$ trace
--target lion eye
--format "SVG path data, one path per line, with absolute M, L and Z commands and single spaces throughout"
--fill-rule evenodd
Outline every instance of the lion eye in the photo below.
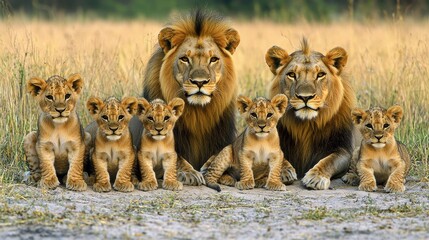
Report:
M 384 127 L 385 129 L 389 127 L 390 125 L 386 123 L 386 124 L 383 125 L 383 129 Z
M 373 128 L 372 124 L 366 124 L 365 126 L 370 129 L 374 129 Z
M 179 59 L 183 62 L 189 63 L 189 61 L 188 57 L 182 57 Z
M 267 116 L 267 118 L 270 118 L 274 115 L 272 113 L 268 113 Z
M 288 74 L 287 72 L 287 77 L 293 80 L 297 79 L 296 78 L 296 74 L 293 72 L 289 72 Z
M 52 95 L 47 95 L 46 98 L 47 99 L 51 101 L 55 100 L 54 99 Z
M 250 115 L 252 116 L 250 117 L 257 118 L 257 114 L 254 112 L 253 111 Z
M 168 121 L 170 118 L 170 116 L 165 116 L 164 119 L 164 121 Z
M 108 121 L 108 116 L 107 115 L 103 115 L 102 118 L 104 121 Z
M 326 76 L 326 73 L 324 72 L 320 72 L 317 74 L 317 78 L 320 79 Z
M 119 121 L 123 120 L 124 119 L 124 115 L 119 115 L 118 117 Z
M 217 57 L 211 57 L 210 62 L 210 63 L 214 63 L 218 61 L 220 59 Z
M 147 117 L 149 121 L 152 121 L 153 123 L 154 119 L 152 116 L 148 116 L 150 117 Z

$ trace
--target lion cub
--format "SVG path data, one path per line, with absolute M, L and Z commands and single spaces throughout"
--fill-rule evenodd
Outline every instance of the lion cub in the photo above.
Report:
M 399 106 L 392 106 L 386 110 L 378 107 L 371 108 L 366 111 L 362 109 L 354 109 L 352 112 L 352 118 L 354 123 L 361 133 L 363 138 L 360 149 L 357 149 L 353 155 L 351 170 L 342 179 L 346 182 L 352 184 L 356 184 L 360 182 L 359 190 L 369 191 L 373 191 L 377 190 L 377 183 L 386 183 L 384 190 L 390 192 L 403 192 L 405 189 L 404 182 L 410 168 L 410 157 L 405 146 L 394 138 L 394 134 L 395 130 L 399 125 L 403 115 L 403 109 Z
M 264 187 L 269 190 L 286 190 L 286 186 L 282 183 L 280 174 L 284 163 L 283 153 L 280 148 L 279 138 L 276 126 L 279 119 L 284 113 L 288 103 L 287 97 L 282 94 L 278 94 L 270 100 L 260 97 L 252 100 L 244 96 L 239 96 L 237 100 L 238 109 L 246 121 L 248 126 L 244 131 L 232 144 L 227 146 L 216 155 L 211 157 L 200 170 L 205 173 L 205 178 L 207 186 L 220 192 L 220 186 L 216 183 L 219 182 L 228 185 L 235 185 L 235 187 L 242 190 L 249 189 L 256 187 Z M 240 179 L 236 183 L 235 179 Z
M 125 97 L 120 101 L 114 97 L 110 97 L 104 101 L 97 97 L 91 97 L 87 102 L 87 108 L 90 113 L 97 124 L 96 132 L 92 131 L 92 146 L 91 155 L 95 173 L 95 182 L 93 186 L 93 190 L 99 192 L 106 192 L 111 190 L 111 182 L 114 182 L 113 187 L 116 191 L 129 192 L 134 190 L 134 186 L 131 181 L 131 176 L 135 159 L 135 154 L 131 134 L 128 128 L 128 124 L 131 118 L 137 112 L 137 99 L 133 97 Z
M 30 170 L 30 179 L 35 182 L 39 182 L 39 186 L 43 188 L 54 189 L 60 184 L 58 177 L 66 177 L 66 187 L 71 190 L 81 191 L 85 190 L 87 186 L 83 178 L 84 157 L 85 149 L 85 140 L 89 141 L 89 136 L 86 135 L 82 127 L 76 111 L 76 105 L 83 86 L 83 80 L 79 74 L 75 74 L 66 79 L 56 75 L 46 80 L 39 78 L 32 78 L 27 81 L 27 90 L 38 101 L 41 111 L 38 121 L 38 130 L 30 133 L 24 138 L 24 150 Z
M 143 124 L 144 127 L 142 135 L 141 144 L 138 153 L 138 164 L 142 181 L 137 184 L 137 188 L 144 191 L 154 190 L 158 188 L 157 178 L 163 178 L 162 188 L 169 190 L 182 190 L 183 184 L 177 180 L 177 173 L 178 157 L 175 148 L 173 129 L 176 122 L 183 112 L 185 103 L 181 98 L 174 98 L 167 104 L 162 100 L 156 99 L 149 103 L 145 98 L 139 99 L 138 110 L 139 119 Z

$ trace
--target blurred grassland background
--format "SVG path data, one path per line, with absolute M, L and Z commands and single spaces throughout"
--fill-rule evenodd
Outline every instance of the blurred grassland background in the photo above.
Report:
M 313 50 L 325 53 L 337 45 L 345 48 L 350 56 L 345 70 L 356 92 L 359 107 L 367 108 L 373 105 L 388 107 L 393 104 L 402 105 L 406 113 L 396 136 L 407 145 L 411 153 L 413 162 L 411 174 L 421 180 L 426 181 L 429 176 L 429 103 L 428 81 L 429 75 L 429 30 L 428 12 L 429 1 L 293 1 L 237 1 L 206 1 L 206 6 L 226 15 L 235 29 L 240 33 L 241 41 L 233 57 L 241 93 L 251 96 L 266 95 L 272 75 L 265 63 L 264 56 L 267 49 L 274 45 L 281 46 L 290 53 L 298 49 L 303 36 L 307 37 Z M 86 81 L 79 105 L 78 111 L 85 126 L 91 120 L 85 108 L 85 101 L 92 95 L 103 97 L 112 96 L 141 96 L 143 76 L 145 66 L 157 41 L 157 34 L 173 15 L 195 8 L 195 1 L 144 1 L 130 0 L 114 1 L 108 0 L 78 1 L 52 0 L 40 1 L 12 0 L 0 0 L 1 15 L 0 22 L 0 108 L 3 115 L 0 121 L 0 184 L 19 182 L 25 169 L 22 140 L 29 131 L 35 130 L 39 108 L 32 97 L 26 93 L 25 81 L 34 76 L 45 78 L 57 74 L 66 77 L 73 73 L 80 73 Z

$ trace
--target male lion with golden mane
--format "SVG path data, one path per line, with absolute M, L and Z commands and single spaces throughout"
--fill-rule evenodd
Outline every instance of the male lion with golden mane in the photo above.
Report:
M 281 145 L 285 158 L 290 161 L 305 186 L 312 189 L 329 189 L 331 177 L 339 177 L 346 172 L 350 161 L 353 146 L 353 125 L 349 114 L 355 103 L 355 96 L 350 84 L 343 76 L 343 69 L 347 62 L 347 53 L 343 48 L 337 47 L 329 51 L 326 55 L 310 50 L 307 40 L 303 39 L 301 50 L 296 51 L 289 55 L 284 49 L 274 46 L 267 51 L 265 58 L 271 72 L 275 75 L 270 88 L 270 97 L 280 93 L 286 94 L 289 99 L 289 104 L 286 112 L 279 122 L 278 127 Z
M 238 32 L 228 26 L 224 20 L 218 16 L 198 10 L 193 14 L 181 18 L 161 30 L 158 36 L 158 45 L 147 66 L 144 83 L 143 97 L 150 101 L 159 98 L 168 102 L 177 97 L 185 99 L 186 107 L 181 118 L 177 121 L 174 133 L 176 140 L 176 150 L 179 156 L 189 161 L 194 168 L 200 169 L 210 156 L 217 153 L 224 147 L 232 142 L 236 135 L 234 116 L 237 85 L 232 58 L 234 52 L 240 41 Z M 142 128 L 141 124 L 135 120 L 131 127 L 135 137 L 134 145 L 139 147 Z

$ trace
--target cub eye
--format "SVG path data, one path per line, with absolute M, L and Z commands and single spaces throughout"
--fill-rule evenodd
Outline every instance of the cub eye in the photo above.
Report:
M 390 125 L 386 123 L 386 124 L 383 125 L 383 129 L 384 127 L 385 129 L 389 127 Z
M 102 119 L 106 121 L 108 121 L 108 116 L 106 115 L 102 115 Z
M 253 111 L 250 115 L 252 116 L 250 117 L 257 118 L 257 114 L 254 112 Z
M 152 116 L 148 116 L 150 117 L 147 117 L 149 121 L 152 121 L 153 123 L 154 119 Z
M 210 62 L 210 63 L 214 63 L 218 61 L 220 59 L 217 57 L 211 57 Z
M 47 95 L 46 97 L 48 100 L 53 101 L 54 99 L 52 95 Z
M 288 74 L 287 72 L 287 77 L 293 80 L 297 79 L 296 78 L 296 74 L 293 72 L 289 72 Z
M 65 96 L 65 100 L 68 100 L 71 96 L 71 94 L 66 94 Z
M 372 124 L 366 124 L 365 126 L 370 129 L 374 129 L 373 128 Z
M 272 113 L 268 113 L 267 116 L 267 118 L 270 118 L 274 115 Z
M 319 79 L 322 78 L 326 76 L 326 73 L 324 72 L 320 72 L 317 74 L 317 78 Z
M 124 119 L 124 115 L 119 115 L 118 117 L 119 121 L 123 120 Z
M 188 57 L 184 56 L 185 57 L 178 58 L 183 62 L 184 62 L 188 63 L 189 61 Z
M 170 116 L 165 116 L 164 119 L 164 121 L 168 121 L 170 118 Z

